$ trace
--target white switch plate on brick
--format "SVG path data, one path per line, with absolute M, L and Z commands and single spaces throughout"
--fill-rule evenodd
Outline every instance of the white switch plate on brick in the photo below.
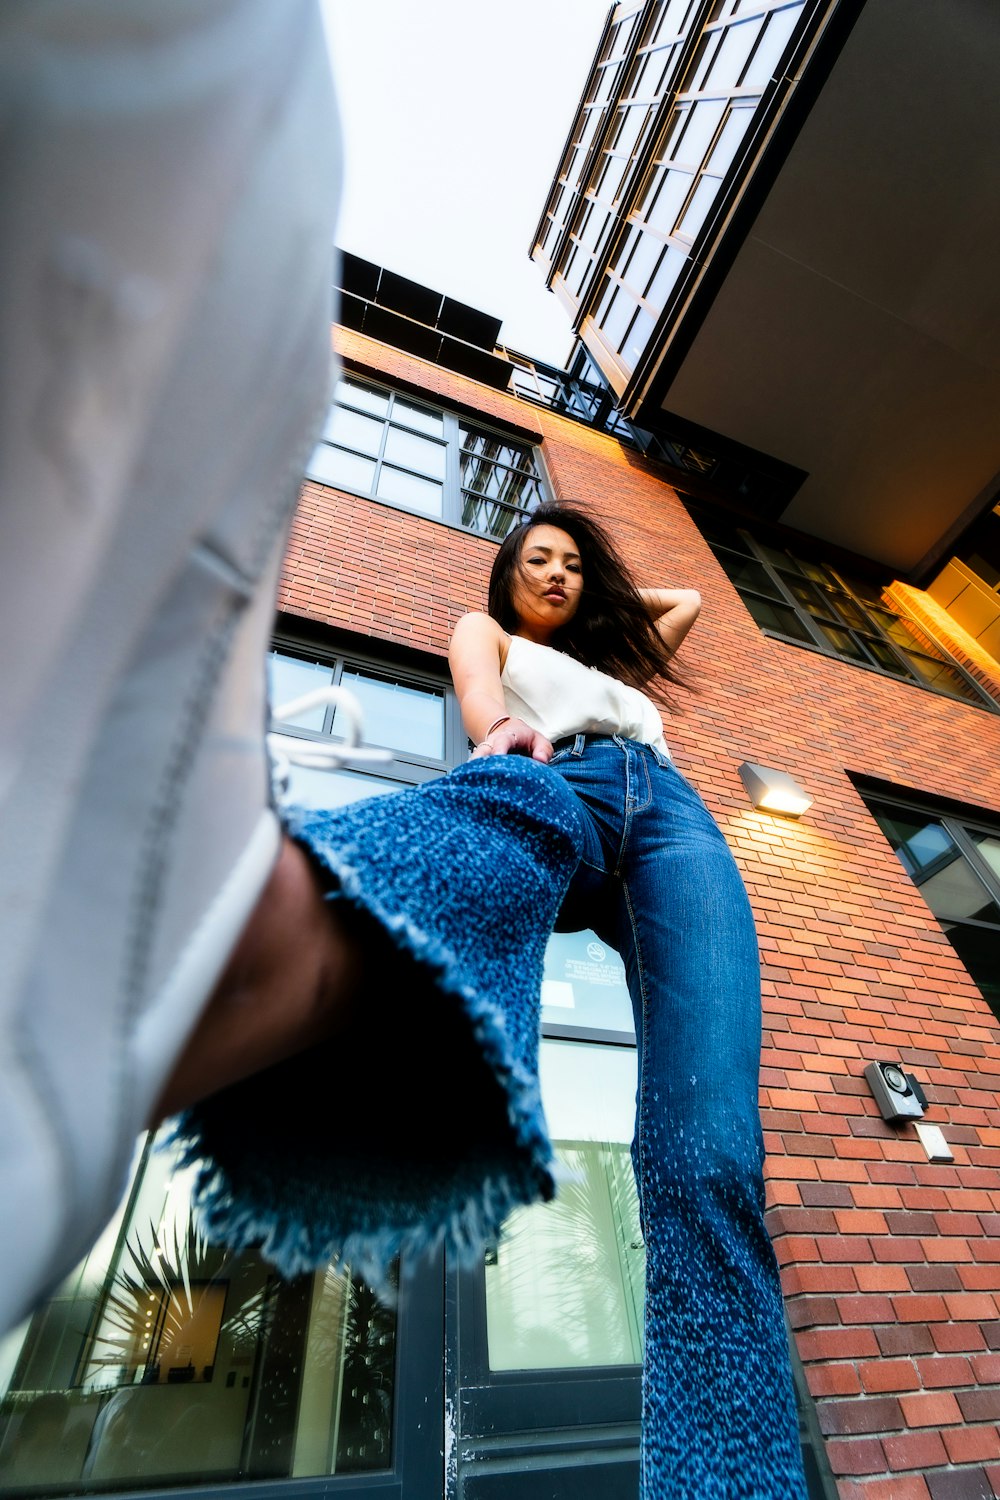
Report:
M 915 1122 L 915 1128 L 930 1161 L 950 1161 L 954 1160 L 953 1152 L 947 1142 L 940 1127 L 921 1121 Z

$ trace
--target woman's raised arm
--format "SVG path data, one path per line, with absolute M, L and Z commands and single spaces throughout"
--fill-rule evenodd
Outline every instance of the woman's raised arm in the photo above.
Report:
M 552 746 L 548 739 L 521 720 L 507 715 L 501 682 L 502 656 L 507 637 L 500 626 L 488 615 L 477 611 L 463 616 L 456 625 L 449 648 L 449 664 L 466 731 L 475 746 L 473 755 L 523 753 L 545 763 L 551 758 Z
M 696 590 L 662 589 L 640 589 L 639 593 L 661 637 L 672 653 L 677 649 L 698 618 L 701 608 L 701 596 Z

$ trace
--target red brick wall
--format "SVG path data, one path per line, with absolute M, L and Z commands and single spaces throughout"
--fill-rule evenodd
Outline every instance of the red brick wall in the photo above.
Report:
M 1000 717 L 763 636 L 675 496 L 649 464 L 602 435 L 352 334 L 340 333 L 344 358 L 504 422 L 537 430 L 555 494 L 585 502 L 611 523 L 641 582 L 700 588 L 704 615 L 679 658 L 699 687 L 666 728 L 678 761 L 718 818 L 741 865 L 757 916 L 764 966 L 765 1041 L 761 1099 L 769 1153 L 770 1223 L 783 1273 L 788 1308 L 843 1500 L 951 1500 L 1000 1493 L 1000 1028 L 855 791 L 848 772 L 1000 812 Z M 483 603 L 493 543 L 309 483 L 293 532 L 279 606 L 292 613 L 443 655 L 453 620 Z M 921 1079 L 956 1157 L 953 1164 L 930 1164 L 914 1132 L 884 1125 L 861 1073 L 870 1059 L 902 1059 Z M 787 770 L 816 798 L 800 823 L 751 811 L 736 768 L 745 758 Z

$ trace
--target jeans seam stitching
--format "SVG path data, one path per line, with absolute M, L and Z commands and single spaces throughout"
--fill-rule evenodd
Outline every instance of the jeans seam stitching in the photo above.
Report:
M 642 1123 L 646 1110 L 647 1070 L 645 1066 L 647 1039 L 648 998 L 645 972 L 639 938 L 639 934 L 627 881 L 622 877 L 621 884 L 633 940 L 641 1006 L 641 1021 L 640 1080 L 637 1098 L 636 1135 L 638 1150 L 640 1177 L 645 1178 L 645 1168 Z

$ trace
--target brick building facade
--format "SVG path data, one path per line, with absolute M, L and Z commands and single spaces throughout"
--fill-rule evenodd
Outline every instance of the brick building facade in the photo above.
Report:
M 705 601 L 702 616 L 680 659 L 695 688 L 665 728 L 678 763 L 716 815 L 742 868 L 758 922 L 764 975 L 765 1039 L 761 1098 L 768 1151 L 770 1226 L 782 1267 L 788 1312 L 841 1500 L 961 1500 L 1000 1493 L 1000 1026 L 865 805 L 859 786 L 890 787 L 947 805 L 1000 814 L 1000 718 L 987 711 L 763 635 L 658 466 L 599 432 L 343 329 L 337 341 L 348 369 L 537 440 L 553 494 L 586 505 L 610 524 L 642 583 L 699 588 Z M 278 602 L 287 623 L 369 639 L 443 659 L 452 623 L 467 609 L 482 608 L 495 542 L 309 481 L 294 527 Z M 883 1122 L 862 1072 L 871 1059 L 900 1060 L 925 1085 L 929 1120 L 942 1125 L 954 1162 L 932 1163 L 914 1131 Z M 790 821 L 750 809 L 736 768 L 747 759 L 787 770 L 816 800 L 801 821 Z M 900 600 L 931 634 L 950 627 L 953 650 L 962 651 L 960 633 L 921 591 L 904 589 Z M 982 652 L 977 666 L 995 688 L 997 665 Z
M 994 995 L 1000 911 L 1000 669 L 984 645 L 929 593 L 822 542 L 757 521 L 629 442 L 523 395 L 529 362 L 491 352 L 490 382 L 344 326 L 334 331 L 347 381 L 313 476 L 326 464 L 354 464 L 355 483 L 305 482 L 279 589 L 274 692 L 279 701 L 323 681 L 351 682 L 365 702 L 370 740 L 392 748 L 385 768 L 301 774 L 304 798 L 345 801 L 437 776 L 467 754 L 445 663 L 450 628 L 464 611 L 481 607 L 498 538 L 517 509 L 544 493 L 588 506 L 613 530 L 641 583 L 698 588 L 705 608 L 678 661 L 693 685 L 665 726 L 675 759 L 714 812 L 742 869 L 756 915 L 763 963 L 765 1039 L 761 1084 L 770 1216 L 793 1338 L 810 1500 L 982 1500 L 1000 1494 L 1000 1052 Z M 81 1267 L 0 1349 L 0 1492 L 51 1495 L 195 1486 L 220 1498 L 247 1480 L 350 1500 L 375 1492 L 400 1500 L 631 1500 L 637 1492 L 643 1253 L 627 1156 L 636 1076 L 630 1009 L 610 953 L 584 937 L 557 936 L 543 998 L 542 1086 L 551 1132 L 574 1186 L 554 1204 L 517 1215 L 483 1266 L 413 1266 L 397 1308 L 380 1307 L 347 1267 L 281 1282 L 254 1251 L 234 1257 L 191 1225 L 187 1178 L 147 1139 L 123 1209 Z M 923 1087 L 952 1159 L 932 1161 L 914 1126 L 884 1123 L 863 1070 L 873 1061 L 901 1064 Z M 798 821 L 753 809 L 738 770 L 744 761 L 789 773 L 814 801 Z M 788 601 L 811 598 L 811 576 L 857 625 L 824 650 Z M 291 731 L 320 739 L 338 729 L 322 712 Z M 781 632 L 760 627 L 762 588 L 781 615 Z M 846 659 L 866 640 L 885 668 Z M 475 369 L 483 348 L 461 347 L 451 363 Z

